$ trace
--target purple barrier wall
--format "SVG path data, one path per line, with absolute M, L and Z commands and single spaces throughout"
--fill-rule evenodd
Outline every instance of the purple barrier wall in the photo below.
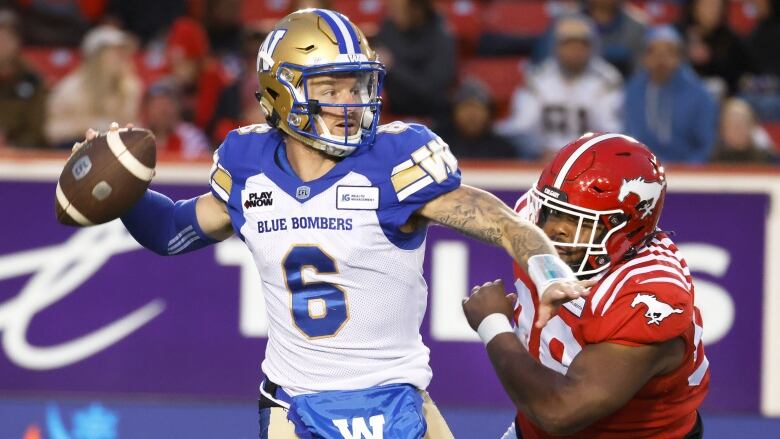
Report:
M 6 209 L 0 220 L 4 236 L 0 241 L 0 390 L 5 394 L 68 392 L 100 392 L 130 394 L 165 394 L 201 398 L 226 397 L 255 398 L 266 339 L 247 335 L 239 323 L 241 312 L 241 268 L 218 256 L 216 247 L 177 257 L 159 257 L 140 248 L 117 222 L 101 227 L 74 229 L 58 225 L 53 218 L 53 183 L 0 182 L 0 189 Z M 674 239 L 694 255 L 688 260 L 698 284 L 697 296 L 711 305 L 702 304 L 706 333 L 711 318 L 714 341 L 706 348 L 712 370 L 712 389 L 705 407 L 716 410 L 759 411 L 764 240 L 769 196 L 752 194 L 669 194 L 661 226 L 678 232 Z M 423 323 L 423 333 L 430 348 L 434 377 L 430 392 L 440 404 L 509 406 L 479 342 L 445 340 L 430 331 L 432 316 L 428 315 Z M 430 281 L 434 247 L 446 242 L 466 242 L 469 285 L 511 275 L 510 261 L 503 251 L 470 241 L 447 229 L 433 226 L 429 233 L 426 272 Z M 191 197 L 205 191 L 205 187 L 163 185 L 156 187 L 173 198 Z M 510 204 L 518 194 L 499 190 L 497 194 Z

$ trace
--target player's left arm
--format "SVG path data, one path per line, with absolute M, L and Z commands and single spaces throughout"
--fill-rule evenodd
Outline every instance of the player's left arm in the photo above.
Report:
M 679 337 L 657 343 L 632 346 L 607 342 L 586 345 L 576 357 L 564 375 L 544 366 L 533 358 L 513 332 L 507 331 L 494 336 L 488 340 L 486 348 L 494 368 L 505 389 L 517 408 L 542 429 L 554 435 L 565 435 L 574 433 L 613 413 L 622 407 L 653 377 L 671 372 L 680 365 L 684 357 L 684 341 Z M 502 282 L 495 282 L 480 287 L 462 304 L 471 328 L 477 330 L 486 317 L 492 314 L 503 314 L 511 320 L 512 307 L 506 299 Z
M 553 245 L 541 229 L 529 221 L 523 219 L 498 198 L 486 191 L 466 185 L 462 185 L 456 189 L 441 195 L 422 206 L 417 212 L 421 216 L 459 231 L 464 234 L 489 244 L 503 247 L 523 269 L 529 274 L 541 296 L 537 316 L 536 327 L 543 327 L 557 312 L 558 308 L 566 302 L 588 294 L 587 288 L 593 284 L 591 280 L 577 281 L 570 268 L 561 262 Z M 536 256 L 535 260 L 529 264 L 529 260 Z
M 510 208 L 498 198 L 486 191 L 466 185 L 461 186 L 430 201 L 418 210 L 418 214 L 431 220 L 459 231 L 464 234 L 489 244 L 503 247 L 521 266 L 524 270 L 528 270 L 528 260 L 531 256 L 545 254 L 556 254 L 554 246 L 541 229 L 532 223 L 521 218 Z

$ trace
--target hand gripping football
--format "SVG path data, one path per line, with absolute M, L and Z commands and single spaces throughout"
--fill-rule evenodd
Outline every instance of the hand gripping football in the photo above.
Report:
M 62 224 L 76 226 L 86 226 L 104 223 L 119 217 L 128 211 L 143 195 L 155 173 L 156 157 L 156 148 L 154 134 L 147 129 L 131 128 L 120 129 L 113 127 L 106 133 L 102 133 L 97 137 L 86 143 L 69 158 L 58 180 L 55 206 L 57 219 Z

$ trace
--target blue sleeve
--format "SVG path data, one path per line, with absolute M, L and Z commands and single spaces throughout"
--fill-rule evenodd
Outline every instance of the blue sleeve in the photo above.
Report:
M 694 124 L 695 130 L 693 147 L 691 153 L 688 158 L 687 162 L 700 164 L 707 163 L 711 158 L 715 146 L 717 131 L 718 110 L 718 105 L 715 100 L 706 90 L 702 88 L 699 94 L 695 112 L 698 123 Z
M 122 222 L 138 243 L 160 255 L 174 255 L 186 253 L 216 242 L 205 234 L 198 223 L 195 209 L 197 198 L 174 202 L 166 196 L 148 189 L 143 196 L 128 213 L 121 217 Z
M 392 136 L 395 153 L 388 163 L 391 167 L 390 172 L 390 181 L 385 191 L 392 202 L 383 204 L 383 223 L 391 228 L 398 228 L 407 223 L 413 213 L 432 200 L 459 187 L 461 183 L 461 176 L 457 160 L 451 152 L 448 145 L 438 136 L 422 125 L 409 124 L 407 129 Z

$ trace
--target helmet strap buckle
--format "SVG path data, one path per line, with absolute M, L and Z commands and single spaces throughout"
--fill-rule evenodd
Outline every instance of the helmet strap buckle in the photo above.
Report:
M 307 102 L 307 106 L 308 112 L 312 115 L 317 115 L 321 113 L 322 111 L 322 107 L 317 99 L 309 99 Z

